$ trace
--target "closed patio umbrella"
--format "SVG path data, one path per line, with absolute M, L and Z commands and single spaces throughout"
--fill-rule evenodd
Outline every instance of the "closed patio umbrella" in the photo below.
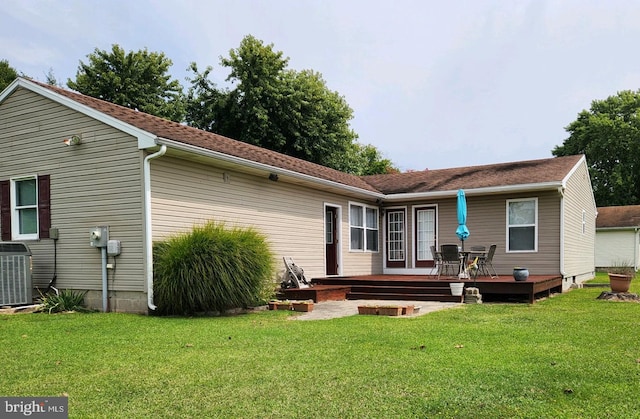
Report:
M 464 240 L 468 237 L 470 233 L 466 225 L 467 211 L 466 199 L 464 191 L 461 189 L 459 189 L 457 195 L 457 212 L 458 226 L 456 230 L 456 234 L 462 243 L 462 251 L 464 251 Z

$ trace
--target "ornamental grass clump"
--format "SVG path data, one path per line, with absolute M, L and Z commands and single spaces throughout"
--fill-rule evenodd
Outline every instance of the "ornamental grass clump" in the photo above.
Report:
M 208 222 L 205 226 L 195 226 L 191 232 L 177 235 L 165 241 L 154 245 L 154 297 L 157 307 L 156 314 L 169 315 L 186 315 L 207 312 L 222 312 L 234 308 L 244 308 L 266 301 L 273 287 L 274 259 L 265 237 L 251 228 L 238 228 L 226 229 L 223 223 Z
M 73 311 L 80 312 L 87 312 L 92 311 L 85 307 L 84 298 L 87 292 L 74 291 L 66 289 L 60 291 L 52 287 L 52 292 L 41 294 L 40 301 L 40 311 L 50 313 L 69 312 Z

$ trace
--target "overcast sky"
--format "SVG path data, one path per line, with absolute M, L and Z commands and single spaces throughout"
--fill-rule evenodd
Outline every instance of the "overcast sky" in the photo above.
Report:
M 219 67 L 219 58 L 238 46 L 245 35 L 252 34 L 290 58 L 289 67 L 296 70 L 312 69 L 321 73 L 329 88 L 342 94 L 355 113 L 351 124 L 361 143 L 374 145 L 402 171 L 455 167 L 551 157 L 551 150 L 568 136 L 564 128 L 596 99 L 603 99 L 621 90 L 640 89 L 640 0 L 534 0 L 530 1 L 448 0 L 383 1 L 365 0 L 208 0 L 175 1 L 129 0 L 2 0 L 0 7 L 0 59 L 7 59 L 13 68 L 43 82 L 50 67 L 60 83 L 75 77 L 79 62 L 96 49 L 110 50 L 115 42 L 127 51 L 143 49 L 165 53 L 174 63 L 170 73 L 184 85 L 189 63 L 195 61 L 201 69 L 212 64 L 214 81 L 222 87 L 228 71 Z

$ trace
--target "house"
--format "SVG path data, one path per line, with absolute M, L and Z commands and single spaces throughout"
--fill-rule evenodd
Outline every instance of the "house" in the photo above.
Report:
M 596 268 L 605 268 L 623 265 L 633 266 L 636 270 L 640 269 L 640 205 L 631 205 L 627 206 L 597 207 L 595 252 L 596 256 L 595 263 Z
M 93 307 L 109 304 L 111 310 L 141 312 L 154 307 L 151 243 L 212 219 L 230 226 L 251 226 L 266 235 L 278 260 L 288 255 L 304 268 L 307 277 L 376 274 L 428 274 L 434 272 L 430 246 L 456 242 L 456 190 L 466 190 L 470 236 L 466 244 L 498 244 L 494 265 L 499 273 L 509 274 L 515 265 L 528 266 L 532 274 L 562 275 L 564 288 L 593 276 L 596 209 L 584 155 L 440 170 L 358 177 L 45 84 L 19 77 L 0 94 L 0 234 L 3 241 L 25 241 L 33 253 L 33 279 L 35 287 L 44 288 L 54 279 L 57 287 L 89 291 L 85 299 Z M 121 245 L 106 252 L 96 241 L 108 239 Z

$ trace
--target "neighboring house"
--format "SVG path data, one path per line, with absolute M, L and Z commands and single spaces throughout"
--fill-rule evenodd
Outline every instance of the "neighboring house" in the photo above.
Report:
M 44 289 L 56 273 L 57 287 L 90 291 L 86 298 L 93 307 L 100 307 L 103 285 L 101 250 L 90 246 L 90 232 L 97 226 L 109 226 L 109 238 L 121 241 L 121 255 L 106 260 L 116 268 L 107 270 L 108 301 L 112 310 L 141 312 L 153 306 L 151 243 L 211 219 L 232 226 L 251 226 L 266 235 L 277 260 L 288 255 L 304 268 L 306 277 L 377 274 L 428 274 L 434 272 L 430 246 L 456 242 L 456 190 L 466 190 L 470 236 L 465 246 L 498 244 L 494 265 L 499 273 L 510 276 L 513 266 L 527 266 L 533 274 L 562 275 L 564 288 L 593 276 L 596 210 L 584 156 L 573 156 L 462 168 L 358 177 L 55 87 L 19 78 L 0 94 L 0 234 L 3 240 L 25 241 L 33 252 L 33 285 Z M 66 146 L 63 140 L 81 140 L 81 144 Z
M 640 269 L 640 205 L 632 205 L 628 206 L 621 206 L 601 207 L 597 208 L 595 253 L 596 255 L 595 264 L 597 268 L 605 268 L 623 265 L 633 266 L 636 270 Z

